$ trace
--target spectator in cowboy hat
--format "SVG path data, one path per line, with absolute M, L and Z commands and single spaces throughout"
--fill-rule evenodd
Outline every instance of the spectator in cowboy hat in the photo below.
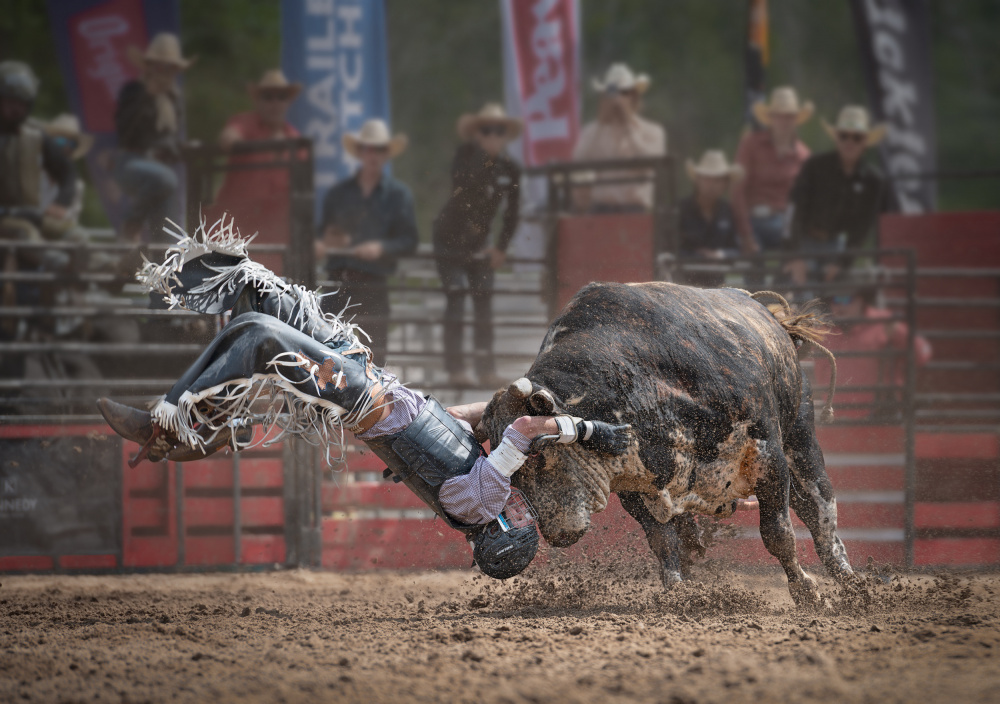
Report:
M 464 304 L 467 288 L 473 302 L 475 323 L 474 331 L 475 367 L 480 388 L 497 388 L 506 382 L 496 375 L 493 349 L 492 298 L 494 271 L 505 263 L 505 253 L 517 227 L 519 214 L 520 167 L 503 152 L 507 144 L 521 134 L 522 121 L 508 116 L 498 103 L 488 103 L 476 113 L 463 114 L 458 120 L 457 129 L 461 141 L 452 163 L 452 194 L 433 224 L 433 238 L 437 266 L 446 298 L 444 337 L 445 364 L 451 386 L 471 387 L 475 384 L 467 374 L 461 352 L 464 335 Z M 491 225 L 504 198 L 506 202 L 502 227 L 494 245 L 489 245 Z
M 694 192 L 679 203 L 680 255 L 687 257 L 694 257 L 710 260 L 719 260 L 739 255 L 739 247 L 734 216 L 726 195 L 734 181 L 739 180 L 743 175 L 742 166 L 729 164 L 724 153 L 718 150 L 709 150 L 704 153 L 697 164 L 690 160 L 686 161 L 686 170 L 694 185 Z M 725 278 L 719 273 L 691 273 L 686 277 L 688 283 L 701 286 L 720 286 Z
M 601 94 L 597 120 L 583 126 L 572 156 L 577 161 L 606 160 L 659 156 L 666 155 L 666 134 L 663 127 L 638 115 L 642 97 L 650 85 L 650 78 L 644 74 L 636 75 L 625 63 L 615 63 L 607 71 L 603 79 L 593 79 L 593 88 Z M 575 189 L 574 197 L 578 206 L 597 212 L 639 212 L 651 209 L 653 202 L 653 183 L 625 183 L 613 185 L 596 185 Z M 593 180 L 644 177 L 644 171 L 603 171 Z
M 93 146 L 94 140 L 93 136 L 82 132 L 79 120 L 75 115 L 64 112 L 44 125 L 43 131 L 50 139 L 54 148 L 59 150 L 68 161 L 75 161 L 85 156 Z M 85 185 L 81 178 L 75 178 L 72 201 L 65 210 L 65 215 L 61 217 L 44 216 L 42 222 L 42 233 L 49 238 L 65 238 L 75 240 L 81 239 L 81 234 L 78 228 L 80 215 L 82 211 Z M 55 202 L 59 192 L 59 186 L 50 179 L 47 174 L 43 174 L 42 199 L 43 206 Z
M 342 140 L 344 150 L 361 163 L 355 175 L 333 186 L 324 198 L 322 212 L 322 232 L 316 244 L 317 259 L 326 258 L 326 268 L 331 278 L 340 283 L 339 291 L 322 299 L 325 310 L 340 313 L 348 303 L 355 305 L 359 323 L 371 337 L 371 348 L 375 362 L 384 366 L 388 334 L 389 301 L 386 277 L 395 271 L 398 258 L 416 250 L 418 236 L 412 193 L 406 185 L 384 172 L 385 165 L 404 151 L 408 142 L 404 134 L 391 135 L 387 124 L 381 119 L 368 119 L 357 133 L 345 134 Z
M 776 250 L 782 248 L 787 225 L 788 196 L 799 170 L 811 152 L 797 137 L 796 129 L 813 115 L 814 108 L 811 102 L 801 103 L 795 89 L 785 86 L 773 89 L 768 103 L 758 102 L 753 107 L 754 116 L 764 128 L 758 131 L 749 131 L 742 136 L 736 155 L 736 161 L 745 171 L 745 177 L 736 186 L 733 193 L 733 205 L 744 252 L 751 253 L 761 250 Z
M 126 82 L 119 94 L 115 117 L 119 151 L 116 163 L 116 177 L 127 199 L 122 235 L 125 240 L 134 242 L 140 239 L 144 225 L 148 225 L 152 239 L 162 239 L 161 229 L 164 218 L 176 214 L 174 198 L 178 187 L 178 178 L 173 166 L 180 159 L 181 129 L 183 122 L 183 104 L 176 77 L 191 66 L 194 60 L 183 57 L 178 36 L 168 33 L 160 33 L 153 37 L 144 53 L 130 46 L 129 55 L 142 71 L 141 79 Z
M 835 126 L 823 121 L 823 127 L 835 142 L 836 149 L 810 157 L 803 165 L 791 193 L 792 219 L 788 249 L 806 254 L 832 252 L 864 247 L 880 213 L 897 210 L 894 192 L 878 169 L 863 159 L 865 151 L 880 142 L 886 134 L 886 124 L 872 125 L 866 108 L 849 104 L 841 109 Z M 815 261 L 811 267 L 805 259 L 789 262 L 787 268 L 794 283 L 801 284 L 810 278 L 832 281 L 850 264 L 851 257 Z
M 248 234 L 257 233 L 255 243 L 274 244 L 287 244 L 289 240 L 290 216 L 290 188 L 289 173 L 286 167 L 278 166 L 271 168 L 238 169 L 228 171 L 214 203 L 210 217 L 215 218 L 226 212 L 231 213 L 242 231 Z M 280 140 L 292 139 L 300 136 L 299 131 L 287 121 L 288 110 L 302 89 L 301 83 L 291 83 L 279 68 L 265 71 L 259 82 L 249 84 L 248 91 L 254 106 L 254 110 L 237 114 L 229 119 L 219 137 L 219 145 L 227 149 L 241 142 Z M 230 165 L 267 162 L 286 159 L 289 154 L 275 151 L 252 154 L 235 155 L 230 158 Z M 280 254 L 274 262 L 262 256 L 261 262 L 273 269 L 280 266 Z

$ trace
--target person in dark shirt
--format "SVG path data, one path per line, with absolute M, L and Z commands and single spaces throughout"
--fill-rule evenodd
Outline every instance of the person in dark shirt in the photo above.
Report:
M 119 152 L 116 164 L 116 177 L 127 199 L 122 236 L 128 241 L 136 242 L 140 239 L 144 225 L 148 223 L 153 240 L 164 240 L 161 230 L 164 218 L 170 217 L 174 197 L 179 185 L 177 175 L 172 165 L 180 159 L 180 128 L 182 124 L 182 102 L 177 82 L 178 75 L 189 67 L 192 61 L 182 56 L 178 38 L 174 34 L 160 33 L 153 38 L 143 55 L 133 48 L 131 56 L 142 69 L 142 79 L 127 82 L 119 93 L 115 116 Z
M 376 365 L 384 366 L 388 335 L 389 300 L 386 277 L 395 271 L 398 258 L 414 252 L 418 242 L 413 196 L 407 186 L 384 172 L 385 165 L 405 150 L 408 141 L 404 135 L 391 136 L 386 123 L 378 118 L 365 121 L 358 133 L 344 135 L 343 148 L 361 163 L 354 176 L 333 186 L 323 200 L 321 239 L 316 244 L 317 260 L 326 259 L 326 268 L 331 278 L 341 284 L 338 292 L 323 298 L 324 310 L 338 314 L 350 303 L 362 326 L 371 337 L 371 348 Z
M 835 127 L 823 122 L 825 129 L 836 142 L 836 149 L 812 156 L 804 163 L 792 189 L 791 203 L 793 209 L 788 249 L 806 254 L 829 253 L 863 247 L 880 214 L 897 209 L 895 196 L 889 184 L 877 169 L 863 160 L 866 149 L 875 145 L 885 136 L 885 125 L 871 126 L 866 108 L 848 105 L 841 110 Z M 809 280 L 830 282 L 850 263 L 850 258 L 825 258 L 811 263 L 804 259 L 790 261 L 786 267 L 792 281 L 800 285 Z
M 733 210 L 725 197 L 733 180 L 742 177 L 743 171 L 739 165 L 730 165 L 722 151 L 710 150 L 704 153 L 697 164 L 689 160 L 685 163 L 687 172 L 695 186 L 694 193 L 681 200 L 679 208 L 680 255 L 684 257 L 696 257 L 708 260 L 719 260 L 739 255 L 740 250 Z M 707 287 L 722 285 L 725 275 L 715 272 L 691 272 L 685 277 L 688 284 Z
M 478 113 L 462 115 L 458 122 L 458 133 L 463 142 L 457 149 L 452 165 L 452 194 L 433 224 L 433 241 L 437 266 L 446 298 L 444 329 L 445 364 L 451 386 L 466 387 L 475 385 L 465 369 L 462 353 L 464 306 L 466 291 L 472 295 L 475 320 L 474 334 L 475 366 L 480 388 L 496 388 L 505 382 L 496 375 L 493 348 L 492 302 L 494 271 L 505 263 L 506 251 L 518 225 L 519 209 L 520 167 L 503 152 L 506 144 L 518 136 L 522 128 L 521 121 L 507 116 L 500 104 L 488 103 Z M 501 229 L 493 246 L 489 244 L 490 227 L 502 203 L 506 199 Z

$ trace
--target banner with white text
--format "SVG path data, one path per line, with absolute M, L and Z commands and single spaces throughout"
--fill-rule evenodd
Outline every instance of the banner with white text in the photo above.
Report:
M 934 173 L 937 168 L 937 156 L 931 60 L 930 12 L 927 0 L 851 0 L 870 94 L 872 114 L 875 120 L 888 122 L 889 130 L 880 147 L 885 166 L 893 182 L 903 213 L 920 213 L 933 211 L 936 207 L 937 189 L 935 180 L 919 176 Z
M 523 120 L 525 127 L 521 137 L 508 146 L 509 153 L 526 166 L 538 166 L 546 163 L 570 160 L 580 130 L 581 74 L 580 11 L 578 0 L 500 0 L 502 27 L 505 102 L 508 113 Z M 543 228 L 531 219 L 544 207 L 546 200 L 545 179 L 526 177 L 522 183 L 522 222 L 512 244 L 512 256 L 539 260 L 544 257 L 546 246 Z
M 371 118 L 381 118 L 390 123 L 390 108 L 384 0 L 282 0 L 282 67 L 289 79 L 305 84 L 303 95 L 292 106 L 289 119 L 304 135 L 314 139 L 316 205 L 318 213 L 324 196 L 331 186 L 354 173 L 356 161 L 343 150 L 341 139 L 345 133 L 356 132 L 364 121 Z

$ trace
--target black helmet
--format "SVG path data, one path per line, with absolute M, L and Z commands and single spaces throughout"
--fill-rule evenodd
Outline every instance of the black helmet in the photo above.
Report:
M 538 549 L 539 537 L 535 524 L 535 516 L 522 493 L 512 486 L 511 496 L 500 515 L 485 526 L 472 537 L 473 551 L 473 559 L 483 573 L 496 579 L 505 579 L 515 576 L 523 571 L 533 559 Z
M 0 96 L 16 99 L 31 105 L 37 97 L 39 82 L 36 76 L 28 64 L 18 61 L 2 61 L 0 65 Z

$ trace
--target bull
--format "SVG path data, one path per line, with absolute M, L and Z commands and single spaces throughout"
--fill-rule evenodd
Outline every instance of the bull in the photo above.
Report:
M 728 518 L 743 497 L 758 496 L 762 543 L 784 568 L 791 597 L 800 605 L 819 600 L 817 584 L 799 565 L 789 509 L 793 508 L 813 536 L 816 551 L 828 573 L 840 582 L 854 577 L 838 531 L 836 502 L 815 432 L 812 392 L 799 363 L 797 347 L 805 340 L 817 343 L 824 331 L 820 320 L 807 313 L 795 314 L 786 304 L 769 306 L 739 289 L 700 289 L 656 281 L 638 284 L 594 283 L 582 289 L 553 322 L 527 375 L 495 394 L 485 409 L 480 430 L 496 447 L 506 426 L 522 415 L 567 414 L 632 425 L 634 436 L 629 452 L 617 458 L 573 446 L 550 446 L 528 460 L 513 480 L 537 510 L 541 535 L 554 547 L 571 546 L 589 530 L 591 514 L 605 509 L 611 492 L 617 493 L 624 508 L 642 527 L 667 587 L 682 579 L 680 529 L 690 512 Z

